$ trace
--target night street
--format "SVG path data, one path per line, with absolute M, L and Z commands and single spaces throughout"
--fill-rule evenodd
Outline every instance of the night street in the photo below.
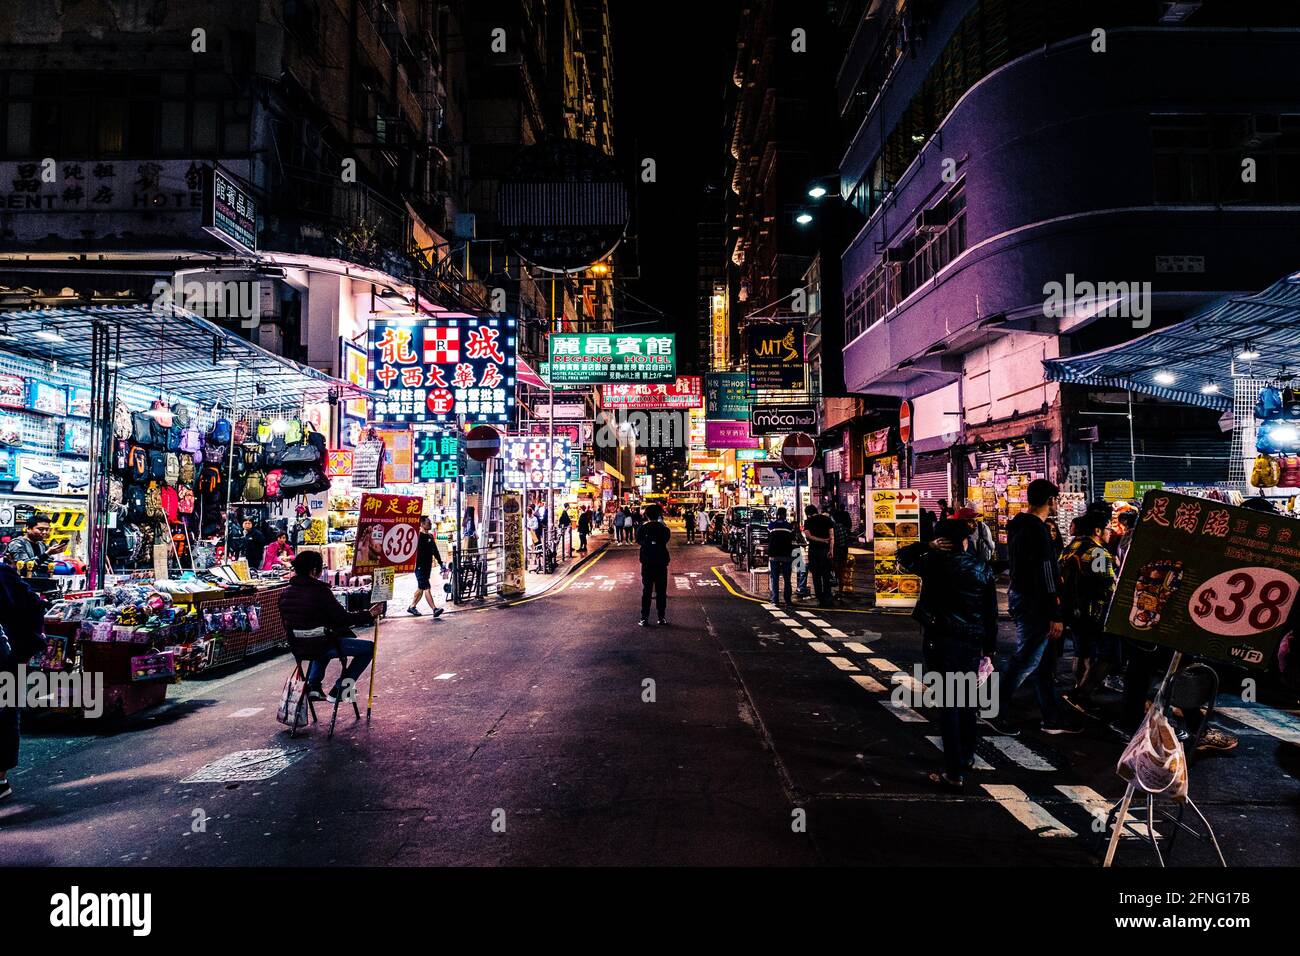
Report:
M 984 739 L 981 770 L 964 796 L 935 795 L 921 776 L 937 759 L 937 730 L 923 715 L 886 706 L 890 672 L 919 660 L 916 627 L 903 616 L 795 609 L 790 614 L 739 596 L 712 570 L 726 559 L 715 547 L 678 544 L 673 549 L 668 628 L 635 627 L 639 583 L 635 548 L 609 548 L 548 595 L 511 608 L 459 611 L 438 621 L 398 619 L 382 624 L 378 697 L 369 727 L 342 708 L 333 741 L 319 726 L 293 740 L 273 719 L 274 701 L 289 664 L 284 656 L 189 685 L 175 700 L 105 737 L 31 729 L 15 779 L 23 794 L 0 811 L 0 862 L 7 864 L 220 866 L 356 864 L 433 865 L 807 865 L 1096 864 L 1092 813 L 1123 793 L 1112 767 L 1121 743 L 1099 728 L 1074 738 Z M 1261 707 L 1255 725 L 1220 719 L 1242 742 L 1235 752 L 1199 762 L 1200 805 L 1215 824 L 1226 856 L 1239 865 L 1285 865 L 1300 855 L 1295 789 L 1300 718 Z M 242 749 L 280 752 L 289 765 L 265 779 L 239 783 L 186 783 L 201 768 Z M 1154 855 L 1139 840 L 1124 841 L 1124 866 L 1154 865 Z M 1207 862 L 1205 848 L 1188 839 L 1178 849 L 1185 863 Z M 807 809 L 807 834 L 792 832 L 792 810 Z M 496 809 L 505 810 L 505 833 L 492 830 Z M 654 680 L 654 703 L 642 702 L 645 680 Z M 190 829 L 203 816 L 207 831 Z

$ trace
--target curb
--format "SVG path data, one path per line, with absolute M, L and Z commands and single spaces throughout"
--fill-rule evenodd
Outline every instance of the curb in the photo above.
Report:
M 575 562 L 568 565 L 562 574 L 556 574 L 543 590 L 534 593 L 506 599 L 500 598 L 479 604 L 467 602 L 463 605 L 448 605 L 444 615 L 495 608 L 506 608 L 544 596 L 604 552 L 609 546 L 609 542 L 605 541 Z

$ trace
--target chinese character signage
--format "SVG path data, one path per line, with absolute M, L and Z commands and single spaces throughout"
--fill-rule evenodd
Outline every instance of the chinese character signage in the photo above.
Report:
M 460 443 L 458 435 L 454 431 L 422 430 L 415 431 L 414 466 L 414 481 L 421 482 L 455 479 L 459 476 Z
M 340 361 L 342 377 L 345 381 L 363 388 L 369 387 L 369 378 L 367 370 L 367 352 L 350 341 L 340 338 L 341 352 Z M 364 421 L 369 419 L 368 404 L 365 399 L 350 399 L 343 403 L 344 415 Z
M 676 382 L 675 334 L 623 334 L 615 333 L 569 334 L 554 333 L 549 336 L 549 381 L 554 384 L 601 384 L 609 382 Z
M 503 442 L 501 456 L 505 463 L 504 480 L 507 488 L 518 489 L 567 489 L 569 484 L 575 477 L 572 467 L 572 450 L 568 438 L 555 438 L 553 448 L 548 438 L 528 436 L 508 436 Z
M 920 595 L 921 578 L 901 572 L 896 559 L 897 551 L 920 540 L 920 494 L 914 489 L 878 489 L 871 492 L 875 601 L 877 608 L 914 608 Z
M 202 228 L 234 249 L 248 253 L 257 251 L 257 224 L 255 203 L 250 193 L 236 183 L 234 179 L 222 171 L 212 167 L 205 167 L 203 171 L 203 191 L 204 199 Z
M 605 408 L 649 410 L 697 408 L 702 405 L 702 379 L 698 376 L 680 376 L 672 383 L 610 383 L 602 387 L 603 403 Z
M 705 400 L 706 416 L 709 420 L 720 421 L 739 421 L 748 422 L 750 415 L 750 402 L 748 385 L 745 373 L 710 373 L 705 378 Z
M 398 573 L 414 571 L 419 524 L 423 509 L 423 498 L 414 496 L 367 494 L 362 495 L 355 544 L 353 567 L 353 574 L 369 574 L 377 568 L 391 567 Z
M 383 485 L 410 483 L 413 479 L 413 438 L 410 428 L 390 428 L 374 427 L 372 430 L 375 438 L 383 443 L 384 447 L 381 481 Z
M 462 415 L 466 423 L 508 424 L 513 421 L 515 408 L 516 323 L 514 318 L 458 316 L 372 321 L 370 333 L 369 366 L 370 389 L 383 395 L 374 401 L 374 421 L 453 423 Z
M 709 449 L 730 449 L 753 448 L 759 447 L 759 440 L 749 435 L 749 426 L 747 422 L 715 421 L 706 421 L 706 444 Z
M 1215 501 L 1155 490 L 1147 492 L 1105 625 L 1108 633 L 1168 646 L 1214 660 L 1261 669 L 1270 667 L 1300 586 L 1300 521 L 1231 506 Z
M 746 328 L 748 382 L 750 390 L 802 390 L 805 385 L 804 330 L 803 322 L 754 322 Z

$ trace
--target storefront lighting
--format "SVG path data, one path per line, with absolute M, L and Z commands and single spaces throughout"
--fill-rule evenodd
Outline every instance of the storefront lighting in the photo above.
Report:
M 34 333 L 34 337 L 46 342 L 55 343 L 63 343 L 65 339 L 53 326 L 43 325 Z
M 808 190 L 808 196 L 815 199 L 820 199 L 827 195 L 827 190 L 823 185 L 819 184 L 812 187 Z
M 1220 388 L 1218 384 L 1214 382 L 1206 382 L 1201 388 L 1200 390 L 1202 394 L 1215 394 L 1219 392 Z
M 795 219 L 796 223 L 803 225 L 810 224 L 813 220 L 813 216 L 809 213 L 805 211 L 797 215 Z
M 1237 355 L 1237 358 L 1242 361 L 1252 361 L 1261 357 L 1261 353 L 1255 349 L 1249 342 Z
M 1167 371 L 1160 371 L 1155 373 L 1154 378 L 1155 383 L 1164 386 L 1171 385 L 1178 380 L 1176 375 Z

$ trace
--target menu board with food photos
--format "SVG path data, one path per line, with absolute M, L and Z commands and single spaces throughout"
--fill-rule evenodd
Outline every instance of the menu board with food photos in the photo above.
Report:
M 871 492 L 871 515 L 874 544 L 874 573 L 876 605 L 883 608 L 911 608 L 915 606 L 920 593 L 921 580 L 918 576 L 901 573 L 897 561 L 897 550 L 920 540 L 920 511 L 921 493 L 913 489 L 876 489 Z

